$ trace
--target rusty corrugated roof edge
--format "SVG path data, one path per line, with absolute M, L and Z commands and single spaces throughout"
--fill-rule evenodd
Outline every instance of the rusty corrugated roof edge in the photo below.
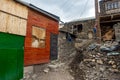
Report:
M 20 0 L 13 0 L 16 1 L 24 5 L 37 11 L 50 17 L 55 20 L 60 21 L 60 18 L 57 16 L 46 11 L 37 7 L 34 5 Z

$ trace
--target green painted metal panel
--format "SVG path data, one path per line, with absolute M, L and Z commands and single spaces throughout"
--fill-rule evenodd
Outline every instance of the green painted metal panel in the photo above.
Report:
M 23 52 L 24 42 L 24 36 L 20 36 L 11 34 L 4 33 L 0 33 L 0 80 L 18 80 L 22 78 L 23 76 L 23 56 L 24 50 Z

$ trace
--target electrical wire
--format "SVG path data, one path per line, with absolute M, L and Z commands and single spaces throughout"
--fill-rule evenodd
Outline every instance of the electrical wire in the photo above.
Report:
M 82 16 L 86 9 L 88 2 L 88 0 L 86 0 L 86 2 L 84 6 L 83 10 L 80 15 L 81 16 Z
M 80 18 L 86 10 L 86 8 L 88 4 L 88 0 L 86 0 L 85 5 L 84 3 L 84 8 L 82 9 L 83 11 L 79 14 L 81 15 L 71 16 L 66 17 L 70 19 L 71 18 L 76 19 L 74 18 L 78 17 Z M 78 19 L 79 18 L 77 18 L 77 19 Z

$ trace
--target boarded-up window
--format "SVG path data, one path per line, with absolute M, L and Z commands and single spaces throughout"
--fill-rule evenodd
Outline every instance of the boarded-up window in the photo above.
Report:
M 46 29 L 34 26 L 32 26 L 32 47 L 37 48 L 45 48 L 45 43 L 46 33 Z

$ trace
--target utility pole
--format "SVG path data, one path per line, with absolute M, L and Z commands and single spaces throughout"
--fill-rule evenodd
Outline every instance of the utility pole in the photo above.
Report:
M 95 16 L 97 21 L 98 17 L 98 12 L 99 14 L 98 9 L 98 0 L 95 0 Z
M 98 43 L 102 42 L 101 41 L 101 33 L 100 22 L 99 13 L 99 9 L 97 8 L 99 8 L 98 4 L 98 0 L 95 0 L 95 15 L 97 27 L 97 35 Z

